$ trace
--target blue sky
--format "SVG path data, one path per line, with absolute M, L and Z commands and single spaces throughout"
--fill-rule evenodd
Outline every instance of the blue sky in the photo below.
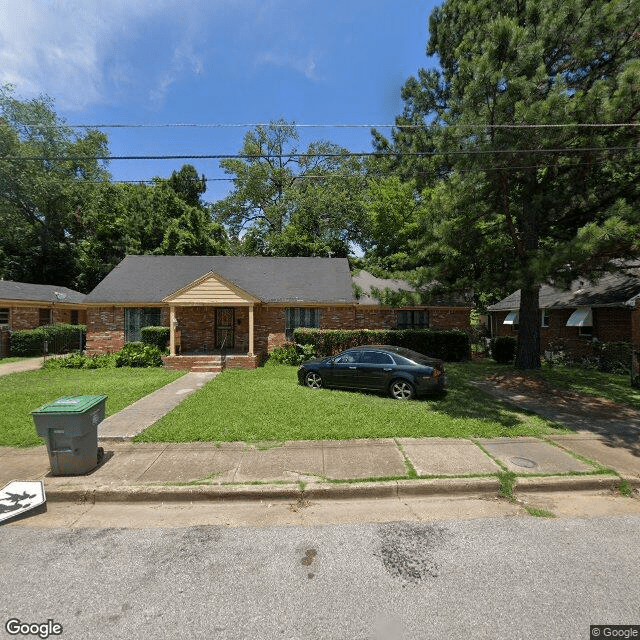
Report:
M 264 123 L 281 118 L 301 124 L 391 124 L 402 108 L 400 89 L 406 78 L 433 63 L 425 56 L 429 14 L 437 2 L 430 0 L 0 0 L 0 83 L 13 83 L 19 97 L 26 98 L 45 93 L 54 99 L 57 112 L 71 124 Z M 137 129 L 107 129 L 112 155 L 214 154 L 239 152 L 246 128 L 141 128 Z M 371 151 L 369 128 L 328 128 L 300 129 L 299 150 L 311 140 L 326 139 L 356 151 Z M 184 161 L 112 161 L 109 168 L 115 180 L 146 180 L 156 175 L 167 176 Z M 209 178 L 225 177 L 216 160 L 188 161 Z M 231 186 L 229 182 L 209 182 L 205 199 L 212 201 L 224 196 Z

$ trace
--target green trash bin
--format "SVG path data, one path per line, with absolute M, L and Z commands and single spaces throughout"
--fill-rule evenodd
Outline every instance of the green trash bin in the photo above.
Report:
M 52 475 L 80 475 L 85 474 L 97 467 L 98 459 L 97 432 L 98 424 L 104 419 L 106 395 L 98 396 L 65 396 L 43 406 L 32 413 L 38 435 L 44 439 L 47 446 Z

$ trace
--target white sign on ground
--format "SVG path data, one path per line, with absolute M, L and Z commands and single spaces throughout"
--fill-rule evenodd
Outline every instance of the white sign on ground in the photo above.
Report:
M 12 481 L 0 490 L 0 522 L 15 517 L 44 504 L 46 500 L 44 486 L 42 481 Z

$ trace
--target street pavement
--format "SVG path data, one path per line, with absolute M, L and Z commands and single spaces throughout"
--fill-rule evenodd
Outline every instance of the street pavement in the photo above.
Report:
M 624 479 L 636 490 L 640 487 L 640 429 L 631 415 L 623 426 L 618 418 L 595 418 L 587 425 L 573 422 L 566 408 L 556 419 L 578 430 L 572 435 L 552 435 L 542 439 L 526 437 L 482 439 L 408 438 L 335 441 L 296 441 L 277 443 L 132 443 L 132 438 L 210 380 L 215 374 L 189 373 L 102 422 L 97 431 L 104 455 L 96 469 L 83 476 L 52 476 L 46 446 L 24 449 L 0 447 L 0 487 L 13 480 L 43 480 L 48 501 L 117 501 L 247 499 L 284 498 L 289 499 L 348 498 L 478 494 L 498 494 L 500 473 L 507 471 L 515 473 L 518 487 L 531 491 L 589 490 L 618 487 Z M 535 412 L 537 400 L 515 395 L 483 385 L 485 392 L 499 394 L 502 400 Z

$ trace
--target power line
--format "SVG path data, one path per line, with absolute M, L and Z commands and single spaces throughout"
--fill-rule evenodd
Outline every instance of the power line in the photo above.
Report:
M 387 128 L 410 129 L 496 129 L 569 128 L 602 128 L 639 127 L 640 123 L 586 123 L 516 124 L 462 123 L 443 125 L 400 123 L 389 124 L 385 123 L 284 123 L 284 126 L 300 129 L 305 128 L 370 128 L 382 129 Z M 32 128 L 46 129 L 67 128 L 95 129 L 148 128 L 199 128 L 222 129 L 269 127 L 278 126 L 278 123 L 118 123 L 76 124 L 55 125 L 42 123 L 37 123 L 25 126 Z
M 126 160 L 221 160 L 230 159 L 253 160 L 272 160 L 293 159 L 302 160 L 313 158 L 327 158 L 334 159 L 354 157 L 398 157 L 422 157 L 509 154 L 519 155 L 524 154 L 543 154 L 601 152 L 614 152 L 623 151 L 627 152 L 640 151 L 639 148 L 624 146 L 622 147 L 579 147 L 524 149 L 451 150 L 445 151 L 407 152 L 402 151 L 370 152 L 321 153 L 260 154 L 183 154 L 98 156 L 0 156 L 0 160 L 21 161 L 89 161 L 94 160 L 103 161 Z

